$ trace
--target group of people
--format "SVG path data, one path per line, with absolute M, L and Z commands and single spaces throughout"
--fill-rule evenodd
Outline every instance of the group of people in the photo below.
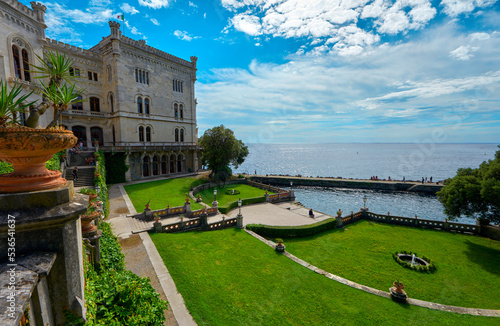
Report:
M 89 165 L 93 166 L 95 165 L 95 161 L 94 157 L 90 156 L 92 157 L 88 157 L 86 160 L 86 164 Z
M 433 182 L 432 180 L 432 178 L 433 180 L 432 175 L 429 180 L 428 182 L 428 178 L 426 177 L 424 177 L 426 178 L 422 177 L 422 184 L 429 182 L 431 183 Z

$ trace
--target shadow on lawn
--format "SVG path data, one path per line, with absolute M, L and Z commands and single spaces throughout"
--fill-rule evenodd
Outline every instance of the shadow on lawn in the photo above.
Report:
M 500 250 L 495 249 L 474 243 L 468 240 L 465 242 L 468 246 L 468 250 L 466 253 L 470 261 L 475 263 L 479 265 L 484 269 L 489 272 L 500 276 Z

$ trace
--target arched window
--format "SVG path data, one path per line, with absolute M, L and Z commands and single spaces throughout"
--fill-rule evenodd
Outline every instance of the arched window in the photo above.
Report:
M 32 81 L 30 79 L 30 71 L 28 53 L 25 48 L 22 51 L 22 55 L 24 74 L 24 80 L 28 81 Z
M 150 160 L 149 156 L 145 156 L 143 159 L 143 176 L 145 177 L 150 176 Z
M 112 93 L 109 93 L 109 103 L 110 111 L 113 112 L 114 112 L 114 98 Z
M 178 105 L 176 102 L 174 105 L 174 117 L 177 118 L 178 118 Z
M 170 158 L 170 173 L 175 173 L 175 165 L 176 159 L 175 155 L 171 155 Z
M 12 47 L 13 57 L 14 69 L 15 77 L 19 79 L 22 79 L 21 74 L 21 63 L 19 50 L 17 46 L 13 45 Z
M 135 76 L 136 82 L 139 82 L 138 71 L 137 67 L 135 70 Z
M 183 171 L 182 166 L 182 155 L 180 155 L 178 156 L 177 165 L 177 172 L 181 172 Z
M 97 141 L 99 145 L 99 146 L 103 146 L 103 132 L 102 128 L 98 127 L 91 127 L 90 129 L 92 142 L 92 146 L 96 147 L 95 146 L 95 142 Z
M 161 174 L 167 174 L 167 158 L 164 154 L 161 159 Z
M 96 112 L 100 112 L 100 107 L 99 98 L 95 97 L 90 97 L 90 110 Z
M 144 100 L 145 104 L 144 102 L 145 106 L 145 114 L 150 114 L 150 102 L 149 98 L 145 98 Z
M 153 158 L 152 169 L 152 174 L 154 175 L 158 175 L 159 173 L 159 168 L 158 164 L 159 160 L 158 156 L 155 155 Z
M 145 127 L 141 126 L 139 128 L 139 140 L 140 142 L 144 142 L 144 128 Z
M 180 108 L 179 112 L 180 110 L 180 118 L 183 119 L 184 117 L 183 110 L 183 106 L 181 103 L 179 107 Z
M 176 128 L 175 131 L 175 142 L 179 142 L 179 129 Z
M 111 81 L 112 79 L 112 72 L 110 64 L 109 66 L 108 64 L 107 69 L 108 81 Z
M 184 130 L 182 129 L 180 129 L 180 142 L 184 142 Z
M 116 138 L 115 131 L 115 127 L 113 124 L 112 129 L 112 134 L 113 146 L 116 146 Z
M 148 125 L 148 127 L 146 127 L 146 140 L 147 142 L 151 142 L 151 129 Z
M 143 97 L 138 97 L 137 100 L 137 112 L 141 114 L 143 113 L 142 98 Z

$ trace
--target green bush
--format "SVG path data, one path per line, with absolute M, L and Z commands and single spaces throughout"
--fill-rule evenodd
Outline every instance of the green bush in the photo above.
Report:
M 149 278 L 142 278 L 129 271 L 124 269 L 124 257 L 117 239 L 113 234 L 108 223 L 103 222 L 99 225 L 103 232 L 101 239 L 101 266 L 99 270 L 94 270 L 92 266 L 87 265 L 85 294 L 87 306 L 87 326 L 108 325 L 162 325 L 165 321 L 164 309 L 167 309 L 168 303 L 160 298 L 149 282 Z M 76 325 L 67 320 L 72 325 Z
M 242 199 L 242 205 L 247 205 L 265 202 L 265 198 L 264 196 L 262 197 L 258 197 L 248 198 Z M 221 206 L 218 208 L 221 213 L 225 214 L 232 209 L 238 206 L 238 200 L 231 202 L 227 205 L 225 206 Z
M 96 169 L 94 173 L 99 176 L 94 177 L 94 185 L 100 187 L 100 191 L 99 195 L 103 203 L 104 215 L 107 217 L 109 214 L 109 194 L 107 185 L 106 174 L 106 163 L 104 153 L 100 150 L 96 155 Z
M 121 183 L 126 181 L 125 174 L 130 168 L 126 165 L 126 153 L 105 153 L 105 160 L 107 163 L 106 169 L 107 183 L 110 184 Z
M 271 226 L 259 224 L 250 224 L 246 226 L 246 228 L 260 235 L 265 237 L 276 238 L 282 238 L 305 237 L 315 235 L 321 232 L 332 229 L 336 228 L 337 223 L 335 218 L 331 218 L 320 222 L 308 225 L 296 226 Z
M 10 173 L 13 172 L 13 168 L 11 164 L 3 161 L 0 161 L 0 174 Z
M 393 257 L 396 262 L 406 268 L 407 268 L 420 272 L 433 272 L 437 269 L 434 262 L 432 260 L 425 256 L 420 256 L 417 254 L 410 251 L 410 252 L 403 251 L 399 251 L 394 253 L 393 252 Z M 414 265 L 412 266 L 410 262 L 405 261 L 398 257 L 398 254 L 414 255 L 424 260 L 430 264 L 428 266 L 418 265 Z
M 238 178 L 245 178 L 245 175 L 241 174 L 240 175 L 239 173 Z

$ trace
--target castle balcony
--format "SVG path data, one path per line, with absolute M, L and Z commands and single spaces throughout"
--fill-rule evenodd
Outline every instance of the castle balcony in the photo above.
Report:
M 104 118 L 109 118 L 109 113 L 105 112 L 90 111 L 84 110 L 74 110 L 70 109 L 63 112 L 63 116 L 80 117 Z
M 198 151 L 202 148 L 200 145 L 194 142 L 149 142 L 145 143 L 137 142 L 117 142 L 113 143 L 105 142 L 99 146 L 99 150 L 103 150 L 105 152 L 127 152 L 150 151 L 178 151 L 193 150 Z

